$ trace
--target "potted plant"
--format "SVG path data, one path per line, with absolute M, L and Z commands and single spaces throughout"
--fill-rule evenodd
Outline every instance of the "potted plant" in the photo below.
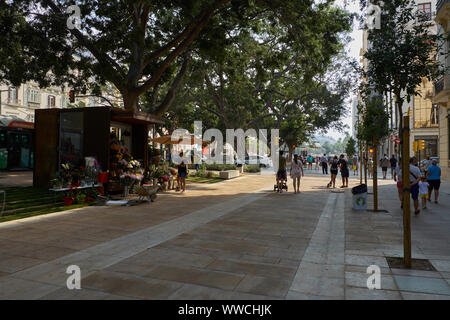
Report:
M 73 199 L 74 198 L 67 196 L 65 196 L 61 199 L 65 202 L 65 206 L 69 206 L 72 205 Z

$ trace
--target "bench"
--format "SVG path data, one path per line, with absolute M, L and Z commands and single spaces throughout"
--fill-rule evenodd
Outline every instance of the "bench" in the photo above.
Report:
M 239 177 L 239 171 L 237 170 L 227 170 L 225 171 L 220 171 L 220 178 L 225 179 L 230 179 L 234 178 Z

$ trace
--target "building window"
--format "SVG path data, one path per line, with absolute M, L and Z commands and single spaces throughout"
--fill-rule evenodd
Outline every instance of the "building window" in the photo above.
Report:
M 431 2 L 427 2 L 429 3 L 422 3 L 417 5 L 417 9 L 418 13 L 420 16 L 420 20 L 425 21 L 431 20 L 432 16 L 431 6 Z
M 424 78 L 420 87 L 420 95 L 414 96 L 414 128 L 433 128 L 439 126 L 438 121 L 438 117 L 437 113 L 438 111 L 437 107 L 432 104 L 431 100 L 433 89 L 433 84 Z
M 426 159 L 428 157 L 438 157 L 438 140 L 436 139 L 428 139 L 424 138 L 426 139 L 421 139 L 425 141 L 425 149 L 419 151 L 415 153 L 415 156 L 422 160 L 422 159 Z M 416 137 L 416 140 L 417 144 L 420 139 Z
M 56 99 L 55 96 L 51 95 L 48 95 L 47 103 L 48 101 L 47 106 L 49 108 L 55 108 L 55 103 Z
M 38 89 L 31 89 L 29 90 L 28 101 L 32 103 L 40 104 L 40 93 Z
M 15 87 L 9 87 L 8 90 L 8 103 L 15 104 L 19 103 L 18 102 L 18 89 Z
M 433 103 L 431 113 L 431 117 L 430 122 L 432 126 L 438 126 L 439 124 L 439 105 Z

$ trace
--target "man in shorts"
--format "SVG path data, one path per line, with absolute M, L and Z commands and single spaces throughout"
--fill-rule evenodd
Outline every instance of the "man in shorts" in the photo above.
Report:
M 428 197 L 428 201 L 431 201 L 431 196 L 433 189 L 435 193 L 435 203 L 438 203 L 439 190 L 441 182 L 441 169 L 437 166 L 437 162 L 436 160 L 432 160 L 430 166 L 426 169 L 428 169 L 426 175 L 429 185 Z
M 279 155 L 279 166 L 276 179 L 278 187 L 278 192 L 281 193 L 282 193 L 282 187 L 283 183 L 282 182 L 287 180 L 286 162 L 286 158 L 283 156 L 284 152 L 280 150 Z
M 397 182 L 396 177 L 397 176 L 396 173 L 397 161 L 398 163 L 397 159 L 396 159 L 394 154 L 392 154 L 392 157 L 390 159 L 391 171 L 391 175 L 395 182 L 396 180 Z
M 320 158 L 323 174 L 328 174 L 328 157 L 327 159 L 326 154 L 325 154 Z
M 419 203 L 418 199 L 419 195 L 419 186 L 418 184 L 421 179 L 421 172 L 417 165 L 418 165 L 418 162 L 416 157 L 411 157 L 413 158 L 410 158 L 410 191 L 412 198 L 414 202 L 415 214 L 416 215 L 420 213 L 420 210 L 418 209 Z
M 389 159 L 388 159 L 386 154 L 384 154 L 384 156 L 380 161 L 380 165 L 382 168 L 383 179 L 386 179 L 388 166 L 389 166 Z

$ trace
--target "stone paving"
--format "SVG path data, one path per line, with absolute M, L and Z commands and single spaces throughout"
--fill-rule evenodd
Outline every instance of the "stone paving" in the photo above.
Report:
M 324 188 L 330 178 L 311 175 L 302 179 L 302 194 L 287 193 L 279 194 L 273 192 L 274 177 L 269 175 L 248 175 L 240 178 L 212 185 L 189 184 L 186 194 L 168 192 L 160 195 L 155 203 L 129 207 L 91 207 L 0 224 L 0 299 L 450 299 L 450 184 L 443 183 L 439 204 L 429 204 L 430 208 L 412 219 L 413 258 L 429 258 L 437 272 L 389 269 L 385 256 L 402 256 L 402 215 L 393 180 L 380 180 L 380 207 L 388 213 L 353 211 L 351 190 L 333 192 Z M 73 263 L 81 268 L 81 290 L 68 290 L 66 268 Z M 381 269 L 381 290 L 367 290 L 367 266 L 377 264 Z M 350 179 L 351 186 L 358 184 L 360 179 Z

